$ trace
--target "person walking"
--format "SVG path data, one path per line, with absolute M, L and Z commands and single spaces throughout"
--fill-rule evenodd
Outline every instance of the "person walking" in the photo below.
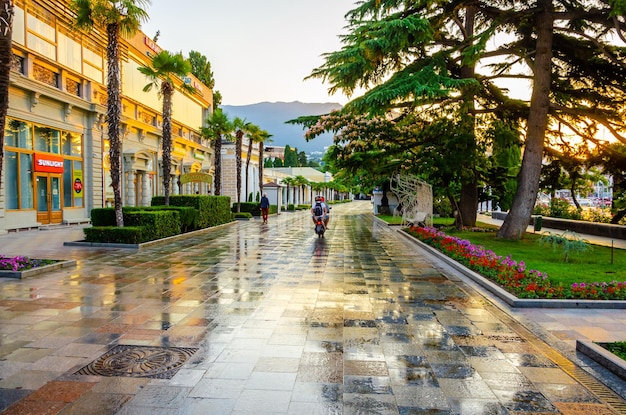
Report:
M 269 200 L 266 193 L 264 193 L 261 199 L 260 203 L 260 207 L 262 215 L 263 223 L 266 224 L 268 219 L 270 204 Z

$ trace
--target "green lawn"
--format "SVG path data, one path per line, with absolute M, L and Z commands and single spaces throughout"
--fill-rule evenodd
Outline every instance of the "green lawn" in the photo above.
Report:
M 497 239 L 494 232 L 474 232 L 464 231 L 460 232 L 447 228 L 445 233 L 471 242 L 476 245 L 480 245 L 502 256 L 509 256 L 517 262 L 524 261 L 528 269 L 534 269 L 548 274 L 552 282 L 562 282 L 565 286 L 577 282 L 597 282 L 626 281 L 626 250 L 615 249 L 611 254 L 611 248 L 595 245 L 590 245 L 590 250 L 582 253 L 570 254 L 569 262 L 565 262 L 563 252 L 554 250 L 550 245 L 542 245 L 538 242 L 540 234 L 527 233 L 522 241 L 512 241 Z M 480 227 L 490 227 L 490 225 L 479 224 Z M 613 255 L 613 263 L 610 262 Z
M 447 227 L 445 233 L 471 242 L 476 245 L 480 245 L 502 256 L 509 256 L 517 262 L 525 261 L 527 269 L 534 269 L 548 274 L 551 280 L 556 283 L 560 282 L 567 286 L 577 282 L 597 282 L 626 281 L 626 250 L 615 249 L 611 253 L 611 248 L 591 244 L 588 252 L 570 254 L 569 262 L 564 262 L 564 254 L 559 251 L 554 251 L 550 245 L 541 245 L 538 241 L 542 233 L 527 233 L 522 241 L 512 241 L 497 239 L 494 232 L 483 232 L 457 231 L 453 228 Z M 451 226 L 455 220 L 451 218 L 434 218 L 433 223 L 437 226 Z M 388 215 L 378 215 L 379 218 L 393 224 L 401 224 L 401 217 Z M 478 222 L 477 227 L 498 229 L 494 226 Z

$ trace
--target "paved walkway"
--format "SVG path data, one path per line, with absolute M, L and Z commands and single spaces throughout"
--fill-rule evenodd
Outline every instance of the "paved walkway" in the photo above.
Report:
M 164 244 L 133 250 L 62 246 L 64 241 L 83 239 L 80 227 L 0 235 L 0 254 L 77 260 L 77 268 L 63 269 L 22 280 L 0 279 L 0 410 L 2 414 L 150 414 L 397 414 L 626 414 L 624 383 L 573 350 L 571 339 L 579 336 L 597 341 L 626 339 L 626 312 L 617 310 L 510 310 L 460 276 L 372 217 L 368 201 L 334 206 L 330 229 L 323 240 L 314 235 L 307 213 L 288 213 L 270 217 L 269 226 L 256 221 L 239 222 Z

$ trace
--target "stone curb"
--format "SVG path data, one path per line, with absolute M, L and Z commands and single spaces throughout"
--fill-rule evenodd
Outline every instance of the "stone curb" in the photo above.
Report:
M 604 348 L 601 343 L 597 344 L 587 340 L 576 340 L 576 350 L 587 356 L 598 363 L 603 366 L 622 379 L 626 381 L 626 361 L 620 358 Z
M 69 260 L 65 261 L 61 261 L 53 264 L 43 266 L 21 271 L 0 270 L 0 277 L 20 279 L 35 276 L 47 272 L 61 268 L 75 267 L 77 262 L 74 260 Z
M 465 276 L 469 278 L 494 294 L 510 306 L 517 308 L 577 308 L 600 309 L 626 309 L 626 301 L 622 300 L 578 300 L 556 299 L 520 299 L 503 289 L 503 288 L 438 251 L 434 248 L 418 240 L 410 235 L 402 229 L 397 229 L 398 233 L 439 259 L 443 261 Z

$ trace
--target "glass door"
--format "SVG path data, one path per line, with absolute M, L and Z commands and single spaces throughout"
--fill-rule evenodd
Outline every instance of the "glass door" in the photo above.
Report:
M 62 193 L 61 184 L 61 175 L 53 174 L 45 174 L 37 173 L 36 179 L 37 221 L 42 224 L 47 224 L 62 223 L 61 197 Z

